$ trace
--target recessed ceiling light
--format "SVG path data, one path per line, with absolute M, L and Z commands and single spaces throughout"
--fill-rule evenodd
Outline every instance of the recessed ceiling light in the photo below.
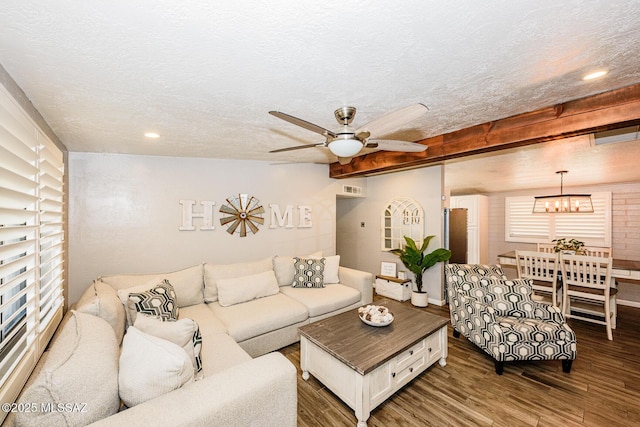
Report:
M 146 132 L 144 135 L 145 137 L 155 139 L 160 137 L 161 136 L 157 133 L 153 132 Z
M 607 74 L 607 71 L 603 70 L 601 70 L 585 75 L 582 79 L 586 81 L 596 79 L 601 77 Z

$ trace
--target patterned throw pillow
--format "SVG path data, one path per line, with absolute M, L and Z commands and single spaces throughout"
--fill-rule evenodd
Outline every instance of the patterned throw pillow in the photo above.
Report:
M 298 288 L 319 288 L 324 287 L 324 277 L 323 277 L 325 262 L 326 262 L 325 258 L 315 259 L 312 258 L 306 259 L 294 257 L 294 263 L 295 271 L 294 280 L 291 287 Z
M 532 297 L 531 279 L 524 279 L 506 280 L 486 279 L 481 281 L 481 284 L 486 287 L 487 292 L 485 293 L 486 302 L 492 306 L 495 310 L 495 314 L 499 316 L 508 316 L 530 318 L 535 318 L 535 312 L 536 304 Z
M 176 295 L 173 287 L 166 278 L 163 282 L 144 292 L 130 293 L 128 300 L 128 306 L 132 324 L 135 323 L 135 313 L 143 313 L 152 316 L 158 317 L 164 320 L 177 320 L 178 314 L 178 307 L 176 303 Z

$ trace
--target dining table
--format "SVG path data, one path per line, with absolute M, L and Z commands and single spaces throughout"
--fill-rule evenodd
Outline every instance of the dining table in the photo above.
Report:
M 640 284 L 640 261 L 634 260 L 621 259 L 613 258 L 612 263 L 611 277 L 618 279 L 623 282 L 628 282 L 636 284 Z M 498 260 L 501 265 L 516 265 L 516 251 L 510 251 L 499 255 L 498 256 Z

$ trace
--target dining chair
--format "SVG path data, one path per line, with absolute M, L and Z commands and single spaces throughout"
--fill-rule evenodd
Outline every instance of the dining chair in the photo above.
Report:
M 612 329 L 616 329 L 617 307 L 616 296 L 618 290 L 612 286 L 611 277 L 612 257 L 597 257 L 585 255 L 574 255 L 560 254 L 560 261 L 563 284 L 563 292 L 562 311 L 566 318 L 575 318 L 585 321 L 605 325 L 608 339 L 613 340 Z M 600 306 L 602 310 L 596 310 Z M 604 316 L 604 320 L 599 319 Z
M 546 296 L 551 295 L 551 304 L 555 307 L 559 307 L 558 294 L 558 273 L 560 270 L 558 263 L 558 254 L 552 253 L 533 251 L 522 251 L 516 250 L 516 265 L 519 279 L 532 279 L 532 287 L 534 292 Z
M 585 255 L 591 256 L 602 257 L 611 257 L 613 256 L 611 247 L 602 247 L 586 246 L 582 248 L 585 252 Z
M 551 253 L 555 253 L 555 246 L 554 244 L 546 243 L 538 243 L 537 246 L 537 251 L 540 252 Z

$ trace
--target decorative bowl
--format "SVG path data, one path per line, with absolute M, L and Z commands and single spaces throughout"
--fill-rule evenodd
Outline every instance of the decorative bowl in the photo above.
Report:
M 361 320 L 366 324 L 371 326 L 380 327 L 387 326 L 393 322 L 394 318 L 393 314 L 385 306 L 367 305 L 367 306 L 358 308 L 358 315 Z

